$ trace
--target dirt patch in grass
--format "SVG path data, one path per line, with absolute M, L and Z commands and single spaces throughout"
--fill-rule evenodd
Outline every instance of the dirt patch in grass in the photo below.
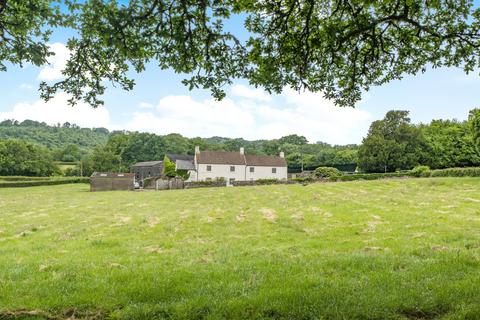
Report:
M 381 222 L 377 220 L 373 221 L 368 221 L 366 226 L 363 230 L 363 232 L 371 233 L 376 231 L 377 225 L 381 224 Z
M 90 312 L 81 312 L 73 308 L 69 308 L 58 314 L 51 313 L 41 310 L 33 309 L 35 310 L 23 310 L 25 309 L 0 311 L 0 319 L 4 320 L 23 319 L 28 319 L 35 320 L 33 319 L 52 320 L 73 320 L 77 319 L 90 320 L 98 320 L 107 318 L 107 314 L 102 311 Z
M 263 214 L 263 217 L 267 220 L 271 222 L 275 222 L 278 216 L 277 217 L 276 211 L 270 208 L 262 208 L 258 210 Z
M 245 221 L 246 215 L 244 214 L 240 214 L 236 216 L 236 220 L 237 222 L 241 222 Z
M 155 227 L 159 222 L 159 221 L 158 217 L 152 216 L 147 219 L 147 224 L 148 222 L 149 227 Z
M 408 308 L 400 310 L 399 311 L 398 313 L 408 319 L 416 320 L 417 319 L 422 319 L 426 320 L 433 319 L 437 319 L 444 315 L 449 311 L 442 307 L 437 308 L 439 309 L 425 310 L 413 308 Z

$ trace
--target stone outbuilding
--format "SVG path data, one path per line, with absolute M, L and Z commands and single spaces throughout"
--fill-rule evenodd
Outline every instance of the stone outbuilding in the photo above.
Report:
M 131 167 L 131 171 L 135 176 L 135 180 L 141 184 L 143 183 L 144 179 L 149 178 L 158 178 L 162 176 L 163 172 L 163 161 L 148 161 L 146 162 L 139 162 L 135 164 Z
M 90 191 L 102 191 L 125 190 L 134 190 L 135 175 L 132 173 L 122 173 L 100 172 L 94 172 L 90 179 Z

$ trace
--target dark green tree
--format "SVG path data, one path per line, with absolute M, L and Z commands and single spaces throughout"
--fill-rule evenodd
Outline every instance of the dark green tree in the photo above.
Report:
M 469 116 L 470 129 L 471 129 L 474 141 L 476 146 L 479 153 L 480 155 L 480 109 L 474 109 L 470 111 Z
M 408 115 L 409 111 L 389 111 L 383 120 L 374 121 L 370 127 L 367 137 L 364 140 L 358 152 L 358 165 L 363 171 L 370 172 L 391 172 L 400 169 L 410 169 L 424 160 L 425 156 L 426 145 L 420 129 L 411 124 Z
M 471 130 L 471 126 L 466 122 L 461 122 L 454 120 L 433 120 L 430 124 L 420 126 L 428 148 L 424 164 L 433 169 L 441 168 L 469 166 L 474 166 L 480 164 L 480 157 L 475 148 L 474 137 Z
M 299 146 L 301 145 L 305 145 L 309 142 L 308 141 L 304 136 L 301 136 L 294 134 L 286 136 L 280 138 L 278 141 L 280 145 L 290 144 Z
M 108 149 L 108 148 L 96 147 L 91 157 L 91 163 L 93 171 L 102 172 L 122 172 L 128 170 L 122 162 L 122 160 L 120 156 L 116 154 L 111 150 Z
M 51 156 L 48 150 L 25 142 L 20 140 L 7 140 L 3 141 L 0 141 L 0 175 L 10 176 L 14 175 L 25 176 L 49 176 L 60 173 L 59 168 L 55 165 Z
M 52 29 L 60 25 L 71 28 L 74 32 L 67 44 L 72 53 L 64 71 L 65 79 L 52 85 L 41 83 L 42 96 L 49 100 L 57 91 L 62 90 L 72 95 L 71 104 L 82 99 L 94 106 L 99 105 L 107 83 L 118 83 L 123 89 L 131 90 L 135 82 L 130 78 L 131 70 L 142 73 L 151 61 L 156 61 L 161 69 L 170 68 L 179 73 L 192 75 L 183 81 L 190 89 L 200 87 L 211 90 L 215 98 L 222 98 L 225 94 L 222 88 L 236 78 L 246 78 L 251 85 L 263 87 L 269 92 L 280 92 L 286 87 L 323 92 L 327 98 L 333 98 L 337 104 L 353 106 L 360 98 L 361 91 L 401 78 L 406 74 L 416 74 L 424 71 L 428 65 L 462 67 L 467 73 L 479 67 L 480 45 L 480 9 L 474 7 L 474 0 L 440 1 L 406 0 L 353 1 L 333 0 L 306 1 L 288 0 L 268 1 L 234 0 L 176 1 L 166 0 L 105 1 L 97 0 L 75 1 L 71 0 L 0 0 L 0 69 L 5 71 L 6 63 L 20 64 L 28 61 L 36 65 L 44 64 L 50 53 L 47 46 Z M 243 17 L 245 30 L 232 32 L 225 26 L 233 15 Z

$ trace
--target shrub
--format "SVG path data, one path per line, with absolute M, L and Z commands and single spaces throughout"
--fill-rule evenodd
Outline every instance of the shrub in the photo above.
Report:
M 337 168 L 331 167 L 319 167 L 315 169 L 314 173 L 315 177 L 320 178 L 327 178 L 341 176 L 343 175 L 341 171 L 340 172 Z
M 257 184 L 262 185 L 277 184 L 279 180 L 277 179 L 259 179 L 255 181 L 256 183 Z
M 416 177 L 426 177 L 430 176 L 430 168 L 427 166 L 419 165 L 421 166 L 417 166 L 411 170 L 411 174 Z
M 470 167 L 466 168 L 453 168 L 434 170 L 430 172 L 430 176 L 433 177 L 480 177 L 480 167 Z
M 74 178 L 52 178 L 48 180 L 39 180 L 39 179 L 27 181 L 23 180 L 13 181 L 0 181 L 0 188 L 4 188 L 27 187 L 38 186 L 59 185 L 63 184 L 84 183 L 90 183 L 90 177 L 76 177 Z
M 345 181 L 366 180 L 375 180 L 387 178 L 393 178 L 406 177 L 411 176 L 411 173 L 407 172 L 403 173 L 401 172 L 397 172 L 395 173 L 373 173 L 359 174 L 355 174 L 339 176 L 334 176 L 329 178 L 330 181 Z
M 143 187 L 146 188 L 153 186 L 153 184 L 155 180 L 155 178 L 151 177 L 147 178 L 146 177 L 143 181 Z
M 293 181 L 300 183 L 307 183 L 316 181 L 317 180 L 313 177 L 309 176 L 307 177 L 301 177 L 290 179 Z

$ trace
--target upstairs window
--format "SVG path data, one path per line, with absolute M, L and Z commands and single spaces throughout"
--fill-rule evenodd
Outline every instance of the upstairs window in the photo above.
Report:
M 277 168 L 272 168 L 272 172 L 274 175 L 277 171 Z
M 208 172 L 212 171 L 212 166 L 211 165 L 207 165 L 207 168 L 206 166 L 207 171 L 210 171 Z
M 256 170 L 254 170 L 255 168 L 254 167 L 250 167 L 249 169 L 251 174 L 252 173 Z
M 235 166 L 230 166 L 230 172 L 235 172 Z

